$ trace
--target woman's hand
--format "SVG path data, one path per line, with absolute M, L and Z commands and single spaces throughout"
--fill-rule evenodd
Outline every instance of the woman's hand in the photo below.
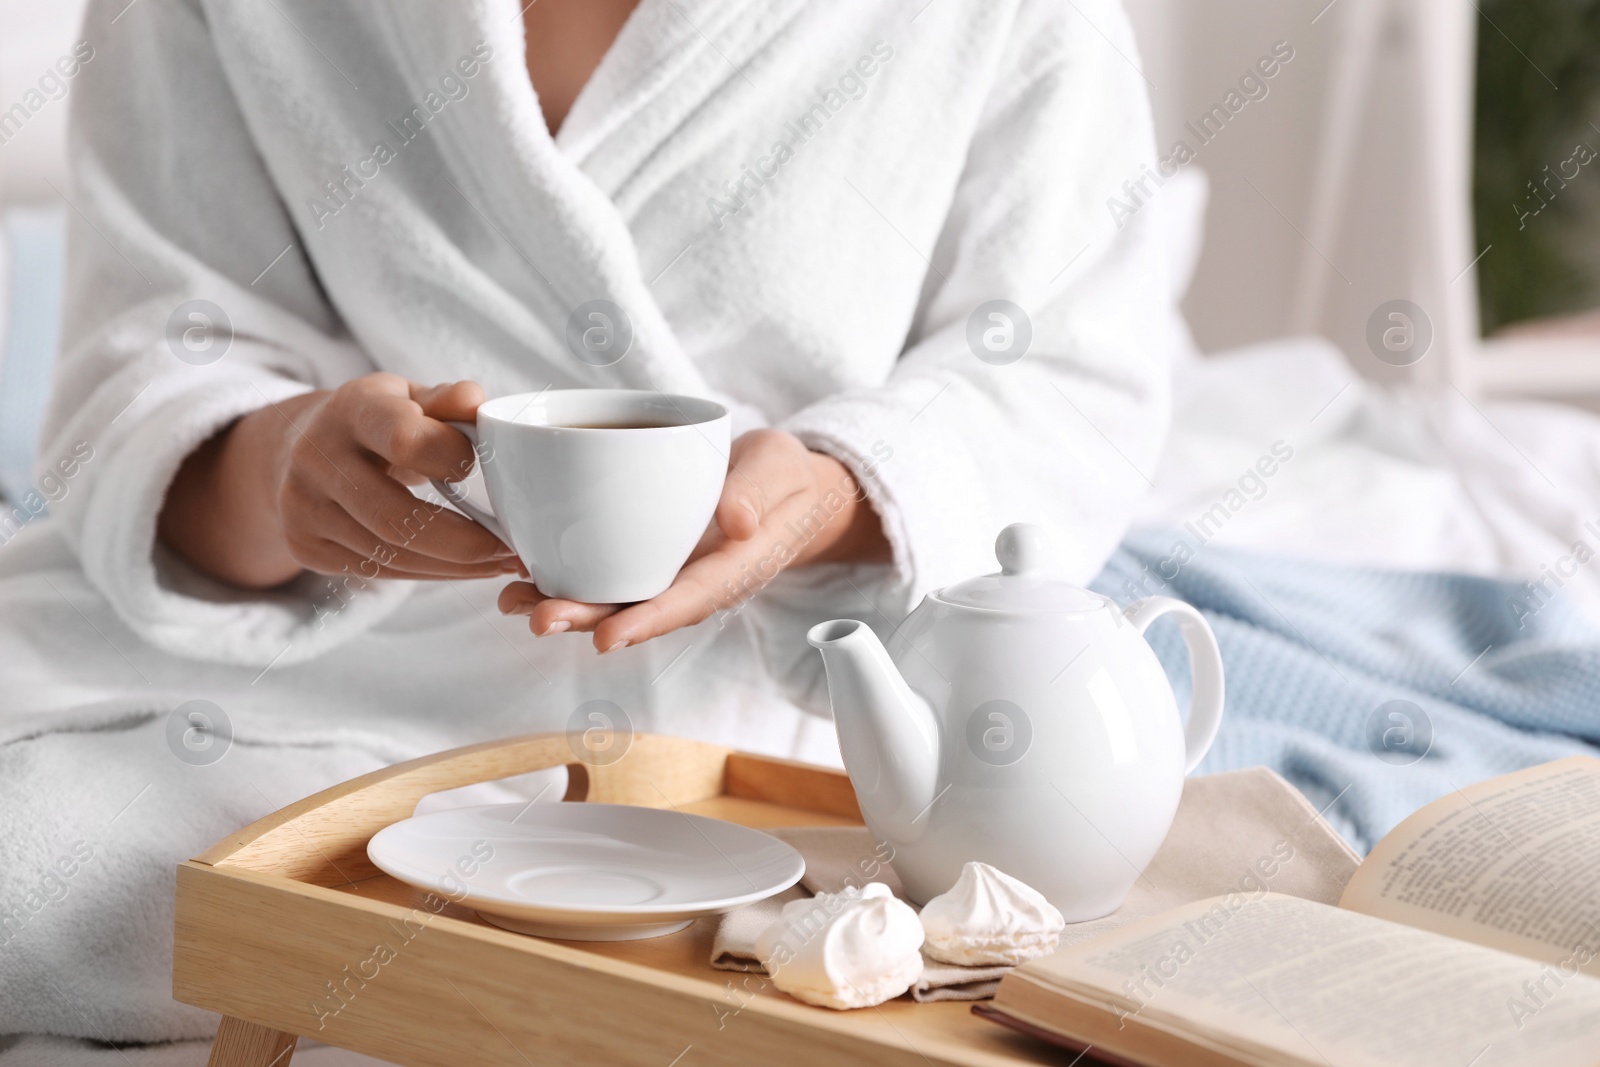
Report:
M 353 380 L 334 390 L 308 394 L 249 413 L 191 454 L 171 486 L 159 520 L 161 539 L 198 568 L 228 583 L 256 589 L 276 586 L 307 570 L 328 574 L 347 572 L 366 578 L 480 578 L 524 572 L 510 550 L 482 527 L 455 513 L 418 499 L 404 487 L 433 477 L 457 481 L 471 469 L 475 456 L 465 437 L 442 420 L 472 420 L 484 391 L 470 381 L 424 388 L 392 374 L 376 373 Z
M 783 569 L 810 563 L 838 561 L 877 562 L 891 558 L 880 522 L 847 468 L 830 456 L 808 450 L 796 437 L 778 430 L 766 429 L 744 434 L 733 443 L 728 477 L 711 527 L 670 588 L 653 599 L 633 605 L 594 605 L 545 597 L 529 582 L 514 582 L 503 591 L 498 602 L 503 613 L 529 615 L 531 631 L 539 636 L 567 631 L 593 631 L 595 648 L 607 653 L 701 621 L 716 611 L 731 608 L 755 593 Z

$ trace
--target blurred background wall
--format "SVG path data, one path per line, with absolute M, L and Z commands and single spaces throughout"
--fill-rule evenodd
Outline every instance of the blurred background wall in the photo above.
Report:
M 82 0 L 0 0 L 0 109 L 12 108 L 50 69 L 59 57 L 68 53 L 75 42 L 84 4 Z M 58 181 L 64 173 L 66 100 L 49 101 L 0 147 L 0 204 L 47 203 L 56 197 L 46 180 Z
M 1294 55 L 1268 83 L 1266 96 L 1248 102 L 1195 158 L 1212 180 L 1204 250 L 1184 308 L 1202 348 L 1211 351 L 1283 335 L 1312 332 L 1332 338 L 1366 374 L 1380 379 L 1462 377 L 1476 340 L 1476 298 L 1468 268 L 1477 254 L 1470 228 L 1471 123 L 1474 5 L 1441 0 L 1127 0 L 1147 65 L 1161 151 L 1185 138 L 1194 143 L 1193 125 L 1281 41 Z M 1396 298 L 1416 302 L 1431 318 L 1436 356 L 1410 368 L 1396 368 L 1374 358 L 1365 339 L 1374 309 Z

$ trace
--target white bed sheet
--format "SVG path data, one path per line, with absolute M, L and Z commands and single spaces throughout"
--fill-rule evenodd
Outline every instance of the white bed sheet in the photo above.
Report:
M 1600 615 L 1600 417 L 1568 405 L 1471 401 L 1458 390 L 1391 389 L 1361 379 L 1337 349 L 1320 338 L 1293 338 L 1257 345 L 1186 364 L 1178 370 L 1173 430 L 1139 524 L 1199 530 L 1207 542 L 1334 562 L 1397 569 L 1453 571 L 1542 583 L 1507 605 L 1513 613 L 1539 604 L 1546 596 L 1570 598 L 1593 621 Z M 1279 442 L 1293 453 L 1272 475 L 1240 488 L 1240 480 Z

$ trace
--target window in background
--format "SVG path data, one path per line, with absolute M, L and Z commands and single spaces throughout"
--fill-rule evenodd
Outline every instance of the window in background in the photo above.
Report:
M 1590 313 L 1575 321 L 1544 326 L 1600 333 L 1600 203 L 1600 0 L 1480 0 L 1477 55 L 1474 169 L 1474 220 L 1480 246 L 1494 246 L 1478 267 L 1482 327 L 1485 337 L 1521 321 Z

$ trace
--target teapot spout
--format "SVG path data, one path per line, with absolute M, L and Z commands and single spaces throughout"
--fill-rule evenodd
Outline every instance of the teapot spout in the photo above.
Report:
M 939 732 L 932 709 L 906 683 L 879 639 L 867 625 L 855 620 L 835 620 L 812 627 L 807 641 L 822 652 L 836 728 L 846 769 L 869 824 L 903 840 L 915 840 L 936 797 L 940 760 Z

